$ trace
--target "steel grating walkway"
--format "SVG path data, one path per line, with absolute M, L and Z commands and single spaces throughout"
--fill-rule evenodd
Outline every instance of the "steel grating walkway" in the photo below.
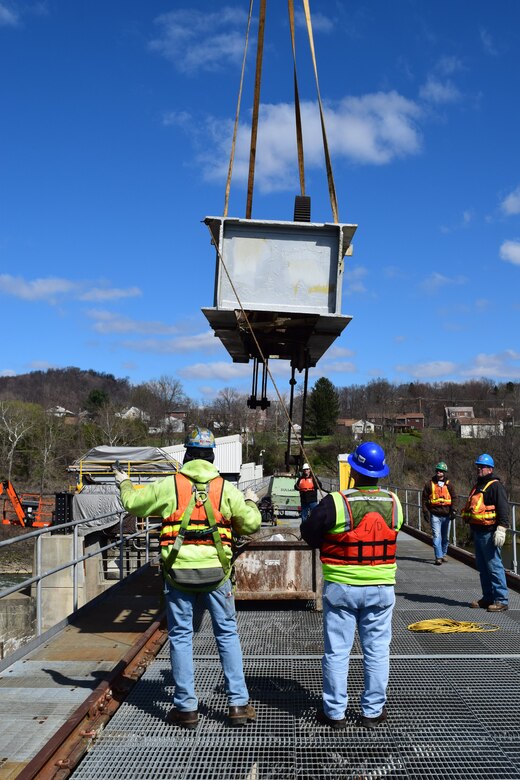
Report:
M 321 614 L 284 604 L 267 608 L 239 604 L 239 622 L 248 687 L 259 717 L 254 724 L 231 730 L 225 723 L 226 701 L 222 675 L 208 616 L 200 618 L 195 641 L 196 675 L 201 717 L 196 731 L 186 731 L 166 725 L 163 718 L 169 709 L 172 690 L 168 652 L 165 646 L 74 774 L 75 780 L 145 780 L 315 780 L 368 780 L 374 778 L 431 778 L 451 780 L 520 780 L 520 595 L 510 592 L 510 611 L 496 615 L 470 609 L 467 603 L 480 595 L 477 572 L 456 561 L 435 568 L 429 546 L 402 534 L 399 543 L 399 570 L 388 700 L 389 722 L 372 731 L 358 727 L 355 721 L 362 684 L 362 664 L 359 645 L 355 644 L 350 666 L 348 728 L 340 733 L 317 724 L 314 713 L 321 700 Z M 447 635 L 413 634 L 406 627 L 417 620 L 443 616 L 463 620 L 491 620 L 501 628 L 496 633 Z

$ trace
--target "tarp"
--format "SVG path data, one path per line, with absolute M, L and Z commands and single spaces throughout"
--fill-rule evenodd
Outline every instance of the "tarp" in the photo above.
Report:
M 68 471 L 84 475 L 90 475 L 94 478 L 102 474 L 106 476 L 110 474 L 112 464 L 118 460 L 122 469 L 129 472 L 131 477 L 141 475 L 155 478 L 161 474 L 174 472 L 180 468 L 180 463 L 173 455 L 162 448 L 154 447 L 120 447 L 100 446 L 91 449 L 86 454 L 74 461 L 72 465 L 68 467 Z
M 81 492 L 75 494 L 72 500 L 73 520 L 86 520 L 78 528 L 79 535 L 83 536 L 95 529 L 101 530 L 110 527 L 119 522 L 120 513 L 125 513 L 120 498 L 118 487 L 114 484 L 95 484 L 84 486 Z

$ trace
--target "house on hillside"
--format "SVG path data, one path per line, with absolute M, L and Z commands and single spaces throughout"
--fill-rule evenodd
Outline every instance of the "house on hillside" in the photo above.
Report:
M 444 429 L 455 429 L 457 421 L 475 418 L 473 407 L 466 407 L 459 406 L 455 407 L 444 407 Z
M 133 406 L 122 412 L 116 412 L 115 416 L 125 420 L 140 420 L 144 422 L 149 422 L 150 417 L 147 413 L 141 410 L 137 406 Z
M 373 433 L 376 427 L 374 423 L 368 420 L 358 419 L 360 420 L 344 418 L 339 418 L 337 421 L 338 428 L 343 429 L 349 429 L 352 433 L 355 440 L 359 439 L 366 435 L 366 434 Z
M 455 422 L 455 429 L 459 438 L 470 438 L 481 439 L 488 438 L 492 436 L 504 436 L 504 424 L 502 420 L 493 420 L 489 418 L 468 418 L 461 418 Z
M 390 430 L 404 432 L 415 430 L 422 430 L 425 426 L 425 418 L 423 413 L 419 412 L 409 412 L 405 413 L 400 413 L 385 418 L 385 424 Z
M 488 408 L 488 412 L 490 419 L 495 420 L 502 420 L 504 423 L 504 425 L 510 425 L 514 423 L 514 409 L 511 407 L 503 407 Z

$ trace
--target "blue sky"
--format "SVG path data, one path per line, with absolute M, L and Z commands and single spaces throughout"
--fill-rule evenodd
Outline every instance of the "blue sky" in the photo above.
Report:
M 222 387 L 250 390 L 250 367 L 234 364 L 212 333 L 199 309 L 213 305 L 215 255 L 203 217 L 221 215 L 249 1 L 141 0 L 0 0 L 0 295 L 3 330 L 0 375 L 14 375 L 41 368 L 73 366 L 107 372 L 137 383 L 165 375 L 176 376 L 193 399 L 211 399 Z M 373 0 L 369 1 L 311 0 L 320 80 L 341 220 L 359 224 L 346 272 L 341 310 L 354 320 L 311 373 L 311 380 L 324 375 L 340 387 L 382 377 L 392 382 L 443 382 L 485 377 L 497 382 L 520 380 L 520 154 L 520 4 L 515 0 L 499 0 L 491 12 L 488 0 Z M 294 127 L 291 50 L 285 2 L 268 2 L 253 218 L 290 221 L 298 188 Z M 297 49 L 307 171 L 313 222 L 333 221 L 327 193 L 315 89 L 307 39 L 298 12 Z M 249 54 L 229 215 L 244 218 L 248 137 L 254 73 L 254 39 Z M 286 390 L 287 366 L 273 364 L 282 391 Z

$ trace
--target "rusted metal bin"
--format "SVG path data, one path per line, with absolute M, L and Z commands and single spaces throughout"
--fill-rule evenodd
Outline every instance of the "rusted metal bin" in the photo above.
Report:
M 287 529 L 269 529 L 265 528 L 255 534 L 245 551 L 239 555 L 235 563 L 236 585 L 235 598 L 243 600 L 284 600 L 291 599 L 314 600 L 316 609 L 321 611 L 323 582 L 319 551 L 310 549 L 304 541 L 299 538 L 298 532 Z

